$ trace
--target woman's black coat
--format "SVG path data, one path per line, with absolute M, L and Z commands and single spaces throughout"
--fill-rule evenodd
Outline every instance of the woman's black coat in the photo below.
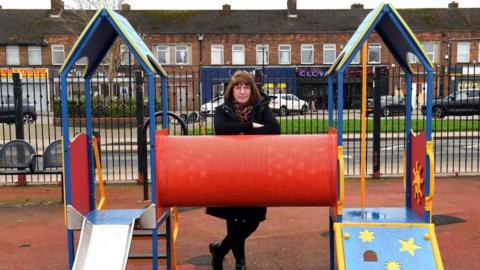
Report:
M 214 116 L 215 135 L 234 135 L 243 133 L 244 134 L 280 134 L 280 126 L 272 112 L 268 106 L 268 100 L 266 97 L 254 104 L 253 110 L 249 122 L 245 123 L 241 123 L 234 112 L 233 106 L 233 102 L 227 102 L 216 108 Z M 255 221 L 259 222 L 265 220 L 266 216 L 266 207 L 208 207 L 206 213 L 213 216 L 228 220 L 249 221 Z M 263 127 L 257 128 L 253 128 L 253 122 L 258 123 L 263 125 Z

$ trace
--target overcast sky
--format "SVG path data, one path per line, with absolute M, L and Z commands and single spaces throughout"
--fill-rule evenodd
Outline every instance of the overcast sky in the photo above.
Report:
M 233 9 L 286 9 L 286 4 L 287 0 L 124 0 L 129 3 L 133 9 L 221 9 L 223 4 L 230 4 Z M 439 7 L 446 8 L 452 0 L 392 0 L 388 1 L 374 0 L 297 0 L 297 7 L 300 9 L 330 9 L 334 8 L 341 9 L 348 9 L 352 3 L 360 3 L 364 4 L 365 8 L 375 8 L 379 3 L 386 2 L 392 3 L 395 8 L 418 8 Z M 50 8 L 50 0 L 0 0 L 0 4 L 3 9 L 28 8 L 31 9 L 46 9 Z M 480 0 L 457 0 L 460 7 L 473 7 L 480 8 Z M 64 0 L 66 6 L 71 7 L 77 2 L 83 0 Z

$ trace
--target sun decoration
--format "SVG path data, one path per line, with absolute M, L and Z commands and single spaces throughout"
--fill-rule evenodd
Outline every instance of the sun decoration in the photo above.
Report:
M 400 263 L 394 260 L 389 260 L 391 261 L 387 261 L 387 263 L 385 265 L 385 269 L 388 270 L 401 270 L 401 266 Z
M 415 244 L 414 242 L 414 238 L 412 237 L 407 241 L 406 241 L 399 239 L 399 243 L 400 242 L 402 246 L 399 251 L 407 251 L 412 256 L 414 256 L 414 250 L 422 248 L 421 246 Z
M 414 188 L 414 197 L 416 200 L 417 204 L 420 204 L 421 199 L 423 196 L 422 189 L 421 191 L 421 186 L 424 182 L 423 178 L 421 178 L 422 167 L 417 160 L 415 163 L 415 167 L 413 168 L 414 180 L 412 181 L 412 185 Z
M 374 232 L 371 232 L 366 229 L 363 231 L 361 231 L 359 237 L 362 241 L 363 242 L 371 242 L 375 239 Z

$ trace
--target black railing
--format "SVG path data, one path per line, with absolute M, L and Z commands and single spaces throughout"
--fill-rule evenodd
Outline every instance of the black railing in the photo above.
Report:
M 434 76 L 434 117 L 433 124 L 436 159 L 436 172 L 442 174 L 471 173 L 478 174 L 480 170 L 480 93 L 479 65 L 468 64 L 463 66 L 437 67 Z M 106 181 L 138 181 L 138 106 L 143 106 L 144 121 L 148 115 L 148 94 L 145 79 L 143 85 L 143 100 L 138 102 L 135 88 L 135 76 L 131 71 L 117 74 L 110 79 L 105 74 L 97 73 L 91 80 L 92 107 L 94 132 L 100 137 L 103 172 Z M 405 132 L 405 81 L 403 71 L 393 65 L 368 68 L 368 103 L 367 132 L 367 173 L 374 175 L 401 175 Z M 252 73 L 263 92 L 271 99 L 270 106 L 277 115 L 283 134 L 313 134 L 326 133 L 328 128 L 327 91 L 326 68 L 298 68 L 292 71 L 265 67 L 263 74 L 254 68 L 244 68 Z M 188 126 L 189 135 L 208 135 L 214 133 L 212 111 L 223 102 L 222 94 L 234 69 L 206 69 L 201 72 L 172 72 L 168 74 L 168 97 L 169 111 L 179 116 Z M 33 73 L 22 78 L 22 94 L 25 112 L 32 111 L 33 118 L 25 118 L 23 137 L 41 153 L 49 143 L 61 137 L 61 125 L 59 91 L 59 79 L 55 74 Z M 352 67 L 346 74 L 344 89 L 344 138 L 346 175 L 356 176 L 360 174 L 361 82 L 359 68 Z M 80 74 L 73 73 L 68 79 L 70 133 L 72 137 L 85 130 L 85 114 L 84 81 Z M 2 113 L 0 127 L 0 145 L 17 138 L 15 125 L 7 111 L 14 98 L 13 81 L 10 75 L 1 72 L 0 83 L 0 109 Z M 425 129 L 425 117 L 422 107 L 425 102 L 426 75 L 421 68 L 415 68 L 412 96 L 412 128 L 415 133 Z M 36 176 L 27 176 L 27 182 L 59 182 L 60 178 L 56 176 Z M 158 77 L 155 83 L 155 111 L 161 111 L 161 85 Z M 172 118 L 168 120 L 170 134 L 181 134 L 181 124 Z M 374 143 L 373 131 L 376 126 L 379 131 L 379 143 Z M 0 183 L 17 183 L 16 177 L 8 177 Z M 376 101 L 379 105 L 378 111 L 372 109 Z M 161 125 L 161 119 L 157 119 L 157 130 Z M 373 160 L 374 152 L 379 154 Z

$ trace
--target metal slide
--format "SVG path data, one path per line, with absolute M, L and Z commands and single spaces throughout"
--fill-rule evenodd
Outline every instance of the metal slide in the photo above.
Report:
M 73 267 L 74 270 L 110 270 L 125 269 L 128 257 L 135 221 L 143 215 L 146 209 L 135 209 L 133 210 L 99 210 L 90 212 L 84 219 L 77 251 Z

